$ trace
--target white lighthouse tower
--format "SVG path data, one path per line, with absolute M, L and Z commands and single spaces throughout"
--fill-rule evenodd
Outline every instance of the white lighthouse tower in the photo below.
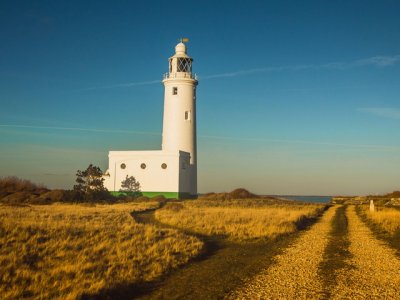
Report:
M 190 163 L 188 167 L 190 176 L 190 195 L 197 195 L 197 166 L 196 125 L 196 87 L 198 83 L 196 77 L 192 72 L 192 65 L 193 59 L 188 56 L 186 52 L 186 45 L 181 41 L 175 48 L 175 54 L 169 58 L 169 72 L 165 74 L 163 82 L 165 87 L 164 96 L 163 130 L 162 141 L 162 150 L 167 152 L 180 151 L 184 151 L 190 153 Z
M 192 72 L 192 65 L 193 59 L 186 54 L 186 47 L 182 40 L 175 48 L 175 54 L 169 58 L 169 72 L 164 75 L 163 82 L 165 90 L 164 97 L 163 129 L 162 138 L 162 150 L 138 151 L 109 151 L 109 166 L 104 176 L 104 185 L 108 190 L 117 194 L 121 193 L 121 184 L 127 177 L 134 176 L 140 184 L 142 194 L 150 197 L 158 195 L 163 195 L 169 198 L 197 197 L 197 161 L 196 128 L 196 87 L 198 83 L 196 77 Z

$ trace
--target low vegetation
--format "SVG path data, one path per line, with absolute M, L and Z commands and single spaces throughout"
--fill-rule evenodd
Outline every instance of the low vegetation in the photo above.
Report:
M 359 211 L 370 221 L 383 230 L 391 235 L 400 234 L 400 210 L 393 208 L 382 207 L 376 208 L 375 212 L 370 212 L 368 206 L 363 206 Z
M 243 188 L 239 188 L 230 192 L 224 193 L 209 193 L 201 195 L 202 200 L 203 199 L 214 200 L 224 200 L 243 199 L 253 199 L 260 198 L 260 196 L 254 194 Z
M 13 176 L 7 177 L 0 177 L 0 202 L 19 203 L 24 202 L 33 201 L 41 195 L 47 194 L 50 190 L 42 185 L 35 184 L 28 180 L 18 178 Z
M 159 229 L 153 226 L 136 223 L 130 215 L 131 211 L 137 211 L 158 207 L 158 202 L 105 205 L 83 204 L 70 205 L 64 204 L 40 206 L 23 205 L 17 206 L 0 205 L 0 294 L 2 299 L 76 299 L 87 296 L 96 298 L 108 291 L 123 286 L 153 280 L 169 270 L 187 262 L 201 251 L 203 243 L 197 239 L 171 229 Z
M 258 238 L 274 238 L 280 235 L 294 232 L 310 219 L 315 218 L 324 210 L 325 206 L 316 204 L 309 205 L 297 204 L 290 202 L 283 204 L 275 204 L 276 202 L 270 199 L 258 200 L 253 199 L 248 200 L 212 201 L 207 200 L 186 201 L 183 203 L 169 203 L 162 209 L 156 211 L 156 218 L 161 222 L 189 231 L 201 234 L 210 235 L 223 235 L 235 240 L 248 240 Z
M 332 203 L 339 204 L 353 204 L 357 205 L 362 204 L 369 204 L 372 199 L 375 205 L 381 206 L 400 207 L 400 191 L 395 191 L 382 195 L 378 195 L 356 196 L 338 196 L 332 197 Z
M 85 171 L 78 170 L 77 175 L 77 183 L 72 190 L 55 189 L 51 190 L 40 184 L 36 184 L 28 180 L 12 176 L 6 177 L 0 177 L 0 203 L 15 205 L 27 204 L 42 205 L 48 205 L 56 202 L 71 203 L 120 203 L 136 201 L 140 202 L 151 200 L 141 195 L 139 183 L 133 177 L 127 178 L 130 185 L 122 192 L 117 195 L 113 195 L 104 188 L 103 181 L 99 179 L 102 174 L 98 167 L 90 165 Z M 93 179 L 93 172 L 97 176 Z M 151 201 L 158 201 L 154 197 Z

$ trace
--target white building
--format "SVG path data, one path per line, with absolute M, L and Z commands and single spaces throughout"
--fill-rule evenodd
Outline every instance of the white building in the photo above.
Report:
M 169 198 L 183 198 L 197 196 L 197 162 L 196 129 L 196 87 L 198 83 L 196 76 L 192 72 L 192 65 L 193 59 L 186 54 L 186 45 L 181 42 L 175 48 L 176 53 L 169 60 L 169 72 L 164 75 L 164 108 L 163 119 L 162 150 L 142 151 L 109 151 L 109 167 L 104 176 L 104 185 L 109 191 L 118 192 L 121 188 L 121 183 L 127 176 L 134 176 L 141 186 L 141 192 L 147 196 L 164 195 Z

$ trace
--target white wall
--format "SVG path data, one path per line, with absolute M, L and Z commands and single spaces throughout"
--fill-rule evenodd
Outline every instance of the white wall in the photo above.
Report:
M 183 163 L 189 164 L 190 154 L 180 151 L 171 152 L 159 151 L 109 151 L 109 168 L 106 173 L 110 175 L 105 177 L 105 187 L 110 191 L 119 191 L 121 187 L 121 183 L 127 176 L 134 176 L 141 186 L 141 191 L 148 192 L 190 192 L 190 183 L 187 178 L 186 180 L 181 177 L 190 177 L 186 174 L 190 168 L 183 169 Z M 167 166 L 166 170 L 161 167 L 164 162 Z M 140 164 L 145 164 L 146 168 L 142 169 Z M 125 169 L 121 169 L 121 164 L 125 164 Z
M 195 95 L 196 81 L 192 79 L 180 79 L 172 78 L 164 80 L 165 89 L 164 96 L 163 132 L 162 137 L 162 149 L 166 151 L 174 151 L 179 150 L 189 152 L 191 156 L 191 163 L 196 164 L 196 114 Z M 189 112 L 190 115 L 188 120 L 185 120 L 185 112 Z M 173 95 L 172 91 L 175 86 L 177 89 L 177 95 Z

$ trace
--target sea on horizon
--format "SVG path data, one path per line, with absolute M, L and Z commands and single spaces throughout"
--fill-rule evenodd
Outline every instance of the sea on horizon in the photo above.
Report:
M 281 198 L 286 199 L 300 201 L 314 203 L 327 203 L 331 201 L 332 197 L 333 196 L 306 196 L 288 195 L 273 195 L 273 197 Z

